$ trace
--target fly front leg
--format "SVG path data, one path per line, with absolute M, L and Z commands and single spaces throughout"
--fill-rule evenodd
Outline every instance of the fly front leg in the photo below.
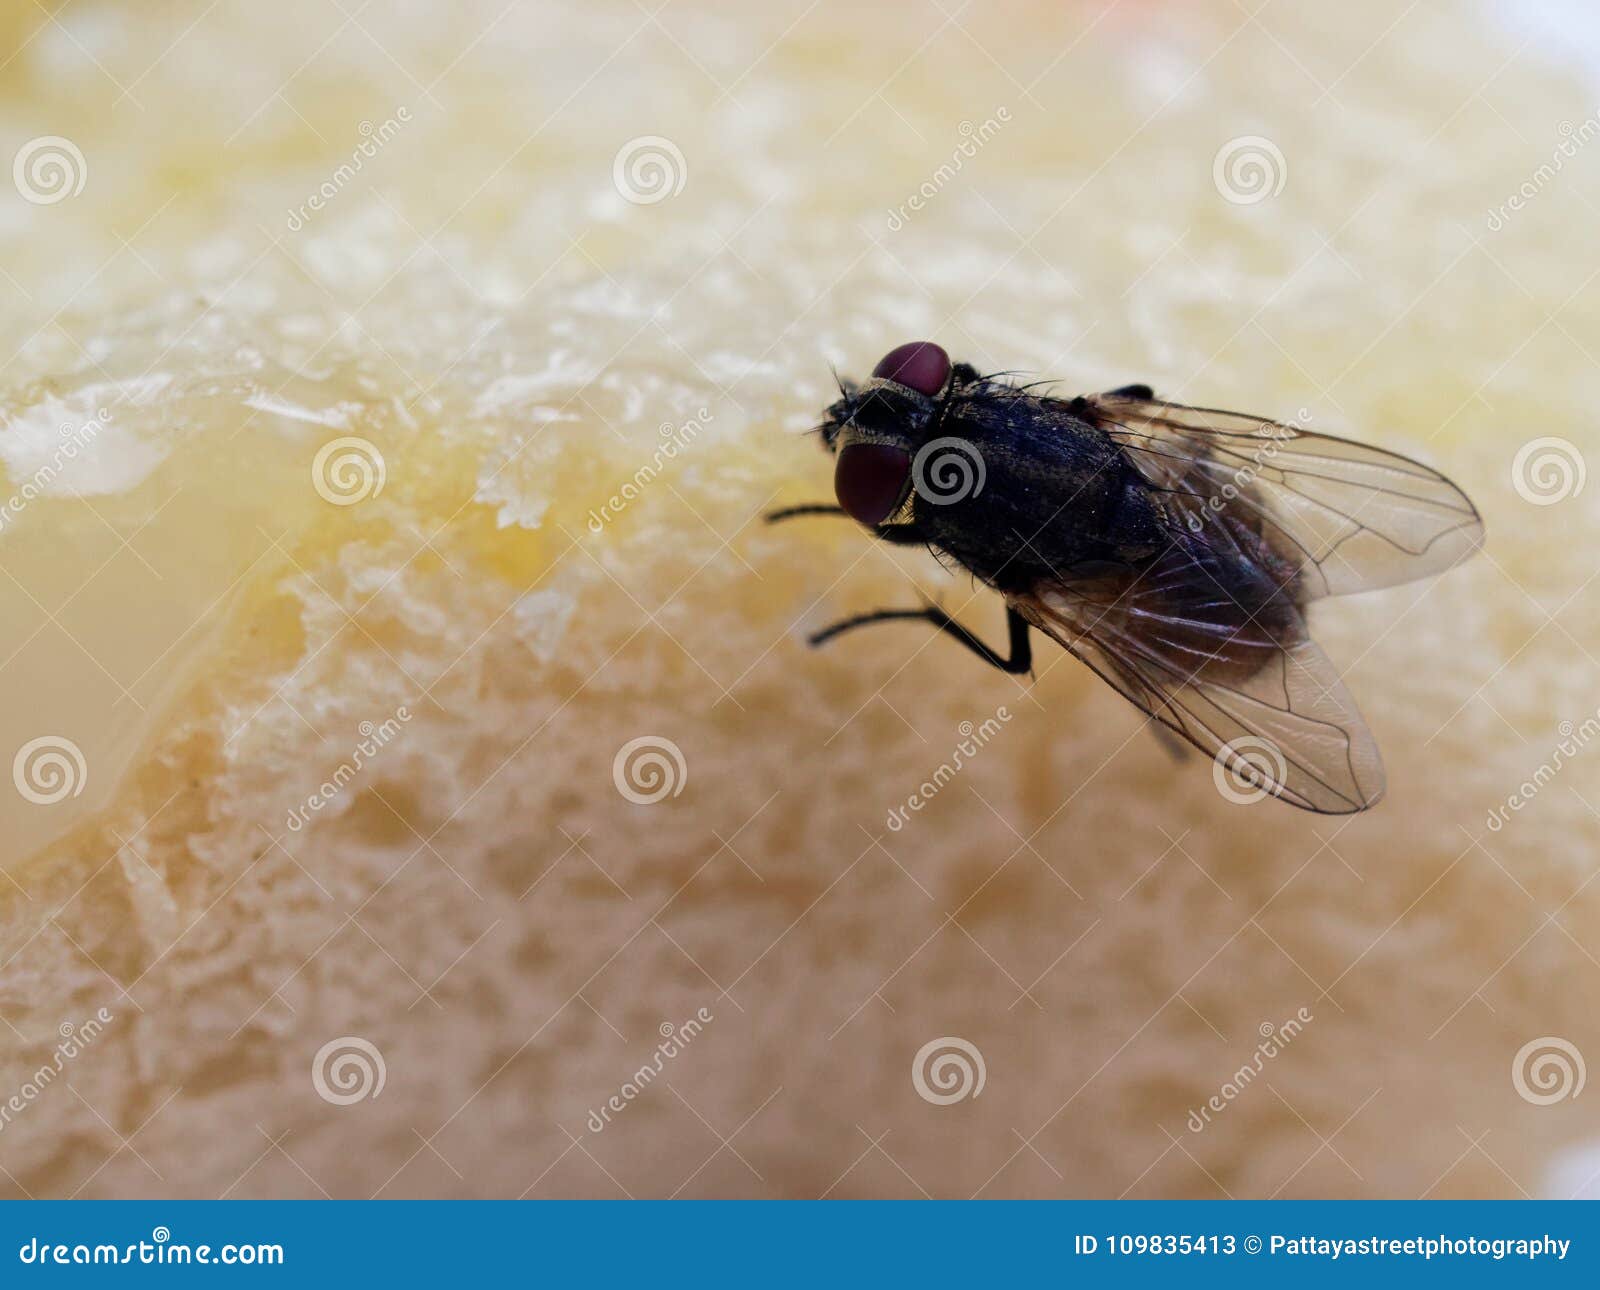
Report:
M 929 622 L 940 631 L 948 634 L 990 665 L 1010 674 L 1022 674 L 1031 671 L 1031 642 L 1028 621 L 1008 605 L 1009 657 L 1001 655 L 936 606 L 928 606 L 920 610 L 881 610 L 843 620 L 811 636 L 808 642 L 815 648 L 847 631 L 875 623 L 891 621 L 918 620 Z
M 826 515 L 845 515 L 843 507 L 832 504 L 802 504 L 768 512 L 764 517 L 765 521 L 770 524 L 793 518 Z
M 769 512 L 763 517 L 770 524 L 793 518 L 816 516 L 837 516 L 849 518 L 842 507 L 831 504 L 805 504 Z M 889 525 L 879 525 L 871 531 L 882 540 L 898 545 L 926 545 L 926 540 L 912 524 Z

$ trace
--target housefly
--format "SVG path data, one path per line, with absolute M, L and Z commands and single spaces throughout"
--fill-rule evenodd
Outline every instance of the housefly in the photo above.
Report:
M 1334 667 L 1307 633 L 1305 610 L 1317 598 L 1390 586 L 1440 572 L 1468 557 L 1483 541 L 1481 516 L 1460 489 L 1432 469 L 1395 453 L 1256 417 L 1165 402 L 1143 384 L 1064 400 L 955 364 L 932 342 L 911 342 L 887 353 L 864 384 L 845 383 L 818 430 L 834 457 L 837 505 L 797 506 L 769 514 L 770 521 L 820 514 L 847 515 L 890 543 L 922 546 L 961 565 L 1005 597 L 1010 651 L 1000 654 L 938 608 L 880 610 L 845 619 L 810 637 L 814 646 L 871 623 L 924 620 L 1007 673 L 1031 671 L 1030 628 L 1051 637 L 1149 715 L 1250 783 L 1304 809 L 1337 815 L 1367 809 L 1381 798 L 1385 777 L 1376 743 Z

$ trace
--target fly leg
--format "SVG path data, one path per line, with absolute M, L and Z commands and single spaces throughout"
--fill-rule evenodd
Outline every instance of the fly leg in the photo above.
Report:
M 842 507 L 830 504 L 806 504 L 768 512 L 764 518 L 769 524 L 792 518 L 827 515 L 847 516 Z M 897 545 L 925 545 L 926 541 L 911 524 L 881 525 L 873 529 L 874 535 L 881 539 Z
M 1007 673 L 1020 674 L 1031 671 L 1031 644 L 1028 621 L 1008 606 L 1007 613 L 1010 657 L 1003 656 L 986 644 L 940 609 L 931 605 L 919 610 L 882 610 L 846 619 L 812 635 L 808 643 L 815 648 L 847 631 L 878 622 L 905 620 L 923 620 L 951 636 L 987 663 Z
M 1124 398 L 1148 401 L 1153 399 L 1154 395 L 1152 387 L 1146 384 L 1136 383 L 1117 388 L 1106 392 L 1100 397 Z
M 987 663 L 1008 673 L 1021 674 L 1031 672 L 1031 645 L 1028 622 L 1008 606 L 1007 615 L 1010 657 L 1002 656 L 936 606 L 929 605 L 919 610 L 881 610 L 843 620 L 811 636 L 807 642 L 815 648 L 854 628 L 885 621 L 918 620 L 929 622 L 939 630 L 951 636 Z M 770 512 L 765 517 L 768 523 L 805 516 L 845 515 L 844 508 L 829 504 L 807 504 Z M 925 545 L 926 540 L 913 525 L 880 525 L 873 530 L 877 537 L 898 545 Z

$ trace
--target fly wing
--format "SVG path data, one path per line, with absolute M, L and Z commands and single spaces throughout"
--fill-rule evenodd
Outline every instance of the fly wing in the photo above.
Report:
M 1301 600 L 1392 586 L 1443 571 L 1472 554 L 1483 542 L 1483 525 L 1477 510 L 1458 487 L 1428 466 L 1386 450 L 1250 416 L 1120 395 L 1099 395 L 1084 400 L 1100 428 L 1121 447 L 1152 488 L 1162 493 L 1175 516 L 1194 534 L 1218 531 L 1242 523 L 1263 536 L 1280 558 L 1295 568 Z
M 1178 545 L 1145 568 L 1069 585 L 1051 585 L 1009 600 L 1021 615 L 1091 667 L 1133 703 L 1212 757 L 1227 774 L 1310 811 L 1341 815 L 1367 809 L 1383 796 L 1384 774 L 1378 748 L 1334 667 L 1306 632 L 1297 605 L 1282 599 L 1245 616 L 1231 597 L 1214 592 L 1203 563 L 1187 545 Z

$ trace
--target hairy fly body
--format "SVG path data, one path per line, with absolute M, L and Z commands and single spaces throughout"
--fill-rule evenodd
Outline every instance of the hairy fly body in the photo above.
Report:
M 794 506 L 768 518 L 847 514 L 888 542 L 925 546 L 962 565 L 1006 597 L 1010 652 L 995 651 L 937 608 L 877 611 L 842 621 L 811 637 L 814 645 L 868 624 L 913 618 L 930 622 L 991 664 L 1013 673 L 1031 670 L 1030 627 L 1049 635 L 1154 718 L 1247 780 L 1302 808 L 1332 814 L 1364 810 L 1382 797 L 1384 778 L 1378 748 L 1335 669 L 1307 633 L 1304 610 L 1313 599 L 1399 584 L 1445 570 L 1478 549 L 1484 532 L 1477 510 L 1457 487 L 1427 466 L 1384 450 L 1250 416 L 1159 401 L 1145 385 L 1071 399 L 1049 397 L 954 363 L 932 342 L 912 342 L 888 353 L 863 385 L 843 384 L 819 431 L 834 456 L 837 505 Z

